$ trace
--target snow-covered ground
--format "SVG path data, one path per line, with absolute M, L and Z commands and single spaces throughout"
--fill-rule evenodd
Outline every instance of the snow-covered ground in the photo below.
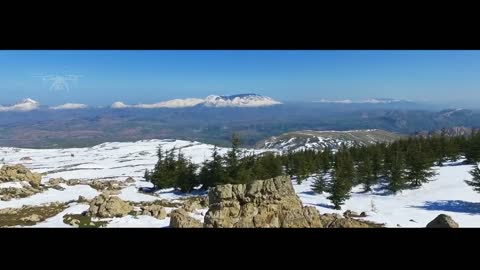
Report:
M 66 189 L 62 191 L 54 189 L 49 189 L 43 192 L 35 194 L 29 197 L 13 199 L 9 201 L 0 201 L 0 209 L 5 208 L 20 208 L 25 205 L 26 206 L 32 206 L 52 203 L 53 202 L 63 202 L 63 203 L 78 199 L 79 196 L 83 196 L 87 199 L 93 199 L 99 192 L 87 185 L 74 185 L 76 186 L 61 185 Z
M 458 165 L 451 163 L 441 167 L 434 167 L 438 175 L 433 177 L 431 182 L 424 184 L 421 188 L 413 190 L 405 190 L 395 195 L 387 195 L 381 190 L 366 193 L 362 193 L 362 187 L 358 186 L 354 188 L 350 199 L 346 201 L 341 210 L 335 210 L 331 208 L 332 204 L 327 198 L 329 194 L 325 193 L 320 195 L 312 192 L 311 186 L 314 178 L 309 178 L 300 185 L 294 182 L 294 188 L 304 205 L 314 206 L 322 213 L 337 213 L 341 214 L 348 209 L 359 213 L 364 211 L 368 214 L 367 220 L 386 224 L 387 227 L 397 227 L 397 223 L 402 227 L 424 227 L 437 216 L 442 213 L 449 215 L 462 227 L 480 227 L 480 194 L 473 191 L 472 187 L 468 186 L 464 181 L 472 178 L 468 171 L 472 170 L 472 165 Z
M 5 164 L 22 164 L 36 172 L 45 173 L 42 183 L 51 178 L 60 177 L 67 179 L 107 179 L 122 180 L 133 176 L 135 182 L 121 190 L 119 197 L 124 200 L 135 202 L 152 201 L 160 199 L 175 200 L 205 193 L 182 194 L 176 193 L 171 189 L 158 191 L 150 195 L 137 192 L 139 187 L 150 187 L 151 183 L 143 181 L 144 169 L 152 169 L 157 161 L 156 152 L 158 145 L 162 145 L 163 149 L 181 148 L 183 153 L 195 163 L 201 163 L 212 155 L 213 146 L 195 142 L 176 140 L 151 140 L 135 142 L 106 143 L 90 148 L 56 149 L 25 149 L 0 147 L 0 153 L 4 159 Z M 342 213 L 347 209 L 368 214 L 367 220 L 384 223 L 389 227 L 423 227 L 439 214 L 443 213 L 451 216 L 462 227 L 480 227 L 480 195 L 463 181 L 471 178 L 469 172 L 473 167 L 457 163 L 435 168 L 438 174 L 430 182 L 415 190 L 406 190 L 396 195 L 386 195 L 379 191 L 362 193 L 362 187 L 355 187 L 350 199 L 346 201 L 341 210 L 333 210 L 326 194 L 314 194 L 311 189 L 313 179 L 309 178 L 300 185 L 293 181 L 295 190 L 305 205 L 313 205 L 322 213 Z M 13 199 L 9 201 L 0 201 L 0 209 L 11 207 L 18 208 L 24 205 L 39 205 L 54 202 L 66 202 L 77 199 L 80 195 L 92 200 L 99 192 L 87 185 L 70 186 L 62 184 L 64 191 L 51 189 L 26 198 Z M 146 216 L 128 217 L 111 219 L 108 227 L 168 227 L 169 219 L 160 220 Z M 87 209 L 88 205 L 72 203 L 65 211 L 37 225 L 41 227 L 64 227 L 62 216 L 68 213 L 79 214 Z M 21 183 L 1 183 L 0 188 L 14 187 L 21 188 Z M 200 214 L 192 214 L 192 217 L 202 220 L 207 209 L 202 209 Z M 30 157 L 32 161 L 20 161 L 24 157 Z M 220 148 L 219 153 L 225 153 L 228 149 Z
M 93 147 L 85 148 L 53 149 L 28 149 L 5 147 L 0 147 L 0 154 L 6 164 L 22 164 L 36 172 L 43 173 L 47 173 L 43 180 L 44 182 L 51 178 L 62 177 L 66 179 L 104 179 L 108 178 L 113 179 L 123 180 L 130 176 L 136 178 L 142 178 L 146 169 L 152 169 L 157 161 L 157 149 L 160 144 L 164 150 L 169 150 L 173 148 L 180 149 L 185 156 L 189 158 L 195 163 L 199 164 L 209 159 L 213 150 L 213 145 L 209 145 L 196 142 L 177 140 L 146 140 L 148 141 L 128 142 L 114 142 L 101 144 Z M 220 154 L 225 154 L 228 148 L 218 148 Z M 25 161 L 20 159 L 27 157 L 33 159 Z
M 42 222 L 38 223 L 31 227 L 51 228 L 49 227 L 58 228 L 71 228 L 73 227 L 69 225 L 64 223 L 63 220 L 64 215 L 71 214 L 80 214 L 85 211 L 87 211 L 89 207 L 90 206 L 85 204 L 71 203 L 68 208 L 56 215 L 50 218 L 49 218 Z

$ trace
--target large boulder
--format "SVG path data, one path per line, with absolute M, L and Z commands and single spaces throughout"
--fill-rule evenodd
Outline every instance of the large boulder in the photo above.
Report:
M 208 208 L 209 205 L 207 196 L 195 196 L 197 197 L 192 197 L 188 198 L 183 202 L 183 206 L 182 207 L 185 211 L 189 212 L 193 212 L 196 210 L 201 209 Z
M 49 179 L 48 184 L 48 185 L 52 186 L 56 186 L 62 183 L 65 183 L 66 182 L 65 179 L 64 179 L 60 177 L 61 178 L 53 178 Z
M 20 164 L 16 165 L 4 165 L 0 170 L 0 182 L 5 182 L 24 181 L 28 182 L 32 187 L 39 187 L 41 183 L 42 176 L 41 174 L 32 172 L 24 166 Z
M 433 220 L 429 223 L 428 223 L 426 227 L 429 228 L 457 228 L 460 226 L 449 216 L 444 214 L 440 214 Z
M 156 218 L 161 220 L 166 218 L 167 214 L 164 208 L 160 205 L 156 205 L 154 204 L 155 205 L 150 205 L 142 207 L 142 211 L 141 214 L 144 215 L 152 216 Z
M 90 206 L 88 212 L 91 216 L 102 217 L 100 218 L 122 217 L 127 215 L 133 210 L 133 206 L 117 197 L 118 196 L 111 196 L 107 194 L 102 193 L 96 197 L 90 202 Z
M 204 227 L 211 228 L 318 228 L 349 227 L 380 227 L 375 224 L 350 218 L 343 218 L 339 215 L 321 215 L 315 207 L 304 207 L 293 187 L 291 180 L 288 176 L 280 176 L 275 178 L 261 181 L 255 181 L 250 184 L 233 185 L 229 184 L 217 186 L 210 189 L 209 194 L 209 208 L 204 220 Z
M 170 225 L 168 225 L 172 228 L 202 228 L 203 226 L 201 222 L 196 219 L 192 217 L 184 210 L 180 208 L 181 209 L 176 209 L 171 212 L 170 215 Z
M 108 190 L 111 191 L 120 190 L 123 186 L 121 182 L 113 180 L 94 180 L 89 183 L 89 184 L 91 187 L 97 190 L 102 191 Z

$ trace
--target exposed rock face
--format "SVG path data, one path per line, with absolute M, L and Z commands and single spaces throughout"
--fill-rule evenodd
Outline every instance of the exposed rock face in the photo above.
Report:
M 88 181 L 84 180 L 74 179 L 68 179 L 70 180 L 66 180 L 66 184 L 70 186 L 78 185 L 82 184 L 83 185 L 88 185 Z
M 193 197 L 186 199 L 184 203 L 182 208 L 186 211 L 189 212 L 193 212 L 198 209 L 202 209 L 207 208 L 209 207 L 208 198 L 208 196 L 196 196 L 198 197 Z
M 33 187 L 39 187 L 41 182 L 42 177 L 41 174 L 32 172 L 23 165 L 17 164 L 19 165 L 4 165 L 0 170 L 0 182 L 26 181 Z
M 123 187 L 123 183 L 121 182 L 112 180 L 108 181 L 96 180 L 94 180 L 88 184 L 95 189 L 100 191 L 109 190 L 119 190 Z
M 89 202 L 89 200 L 85 198 L 85 197 L 80 195 L 77 200 L 78 203 L 82 203 Z
M 256 181 L 247 185 L 223 185 L 212 188 L 209 193 L 209 200 L 210 206 L 205 218 L 204 227 L 211 228 L 320 228 L 343 227 L 375 227 L 370 223 L 349 218 L 343 218 L 338 215 L 320 215 L 318 211 L 313 207 L 304 207 L 294 190 L 290 178 L 286 176 L 281 176 L 275 178 L 262 181 Z
M 91 216 L 95 216 L 103 218 L 118 217 L 122 217 L 128 215 L 134 208 L 128 203 L 123 201 L 119 198 L 115 196 L 111 196 L 103 193 L 94 198 L 91 202 L 88 212 Z
M 355 219 L 348 217 L 350 218 L 341 218 L 343 217 L 337 214 L 324 214 L 320 216 L 321 221 L 324 228 L 379 228 L 385 226 L 382 224 L 378 224 L 371 222 L 366 221 L 362 221 Z
M 66 182 L 65 179 L 61 178 L 51 178 L 53 179 L 49 179 L 48 184 L 51 186 L 55 186 Z
M 357 212 L 349 210 L 346 210 L 343 214 L 343 216 L 347 218 L 350 217 L 357 217 L 360 215 Z
M 202 228 L 203 226 L 201 222 L 194 218 L 190 216 L 189 215 L 185 210 L 181 209 L 174 209 L 170 214 L 170 225 L 168 225 L 172 228 Z
M 37 193 L 42 192 L 40 190 L 29 186 L 28 187 L 18 188 L 12 187 L 8 188 L 0 189 L 0 195 L 3 195 L 3 197 L 16 198 L 23 198 L 31 196 Z
M 135 179 L 131 177 L 128 177 L 125 181 L 125 183 L 135 183 Z
M 36 214 L 32 214 L 32 215 L 25 217 L 24 217 L 19 220 L 26 222 L 38 222 L 42 220 L 42 217 Z
M 426 227 L 429 228 L 459 228 L 459 226 L 450 216 L 443 214 L 441 214 L 438 216 L 433 220 L 429 223 L 428 223 Z
M 144 215 L 152 216 L 158 219 L 165 219 L 167 215 L 165 209 L 160 205 L 148 205 L 150 206 L 146 206 L 142 207 L 142 211 L 141 214 Z

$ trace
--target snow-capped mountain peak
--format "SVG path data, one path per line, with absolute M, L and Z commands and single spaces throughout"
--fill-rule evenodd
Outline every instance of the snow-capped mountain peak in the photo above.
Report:
M 150 104 L 146 104 L 128 105 L 122 102 L 116 102 L 111 105 L 111 108 L 119 109 L 124 108 L 139 108 L 143 109 L 166 108 L 179 108 L 192 107 L 200 105 L 211 107 L 256 107 L 276 105 L 281 103 L 269 97 L 248 93 L 250 94 L 241 94 L 228 96 L 210 95 L 203 99 L 196 98 L 176 99 Z
M 272 99 L 272 98 L 255 94 L 249 94 L 242 94 L 227 96 L 209 95 L 205 100 L 205 106 L 214 107 L 253 107 L 268 106 L 281 104 L 281 102 Z
M 5 111 L 29 111 L 34 110 L 39 108 L 40 104 L 40 103 L 32 99 L 28 98 L 27 98 L 13 105 L 9 106 L 1 106 L 0 104 L 0 112 Z

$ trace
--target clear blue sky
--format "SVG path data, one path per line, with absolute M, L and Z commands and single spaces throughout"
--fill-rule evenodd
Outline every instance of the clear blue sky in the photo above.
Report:
M 251 92 L 269 96 L 282 101 L 310 101 L 322 99 L 335 99 L 394 98 L 471 105 L 480 104 L 480 51 L 280 51 L 0 51 L 0 104 L 10 104 L 27 97 L 35 99 L 46 105 L 62 104 L 67 102 L 84 103 L 91 105 L 108 105 L 115 101 L 123 101 L 127 103 L 151 103 L 174 98 L 204 97 L 210 94 L 231 94 Z M 69 81 L 70 90 L 52 90 L 52 81 L 43 81 L 41 76 L 54 75 L 64 76 L 70 74 L 83 75 L 75 82 Z

